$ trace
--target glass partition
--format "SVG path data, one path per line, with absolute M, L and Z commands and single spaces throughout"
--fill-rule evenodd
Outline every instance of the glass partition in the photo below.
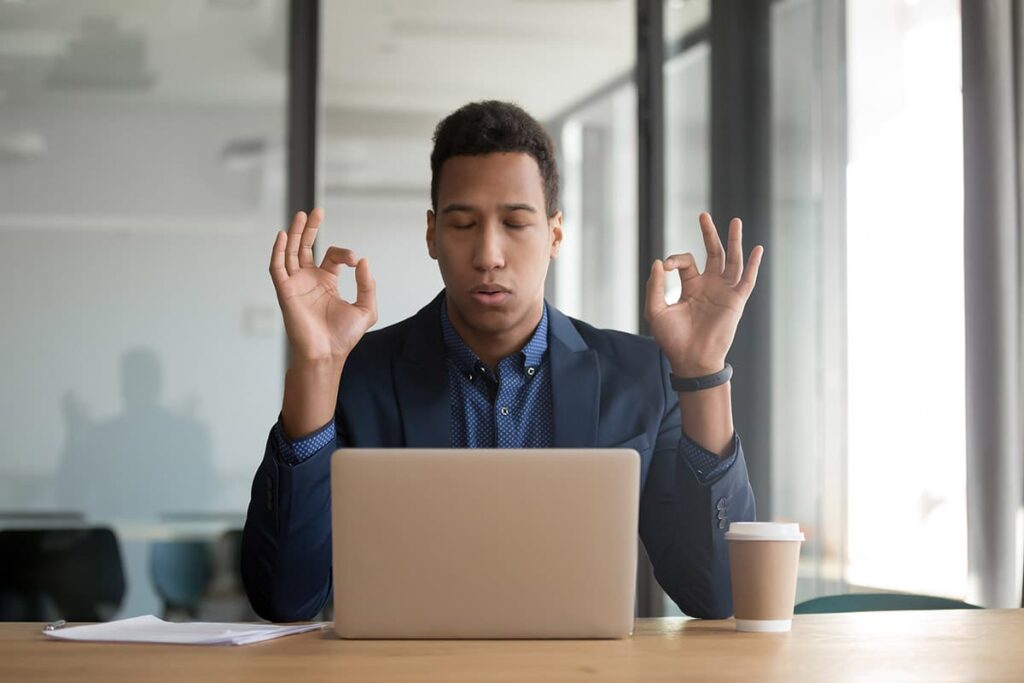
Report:
M 325 222 L 317 242 L 346 246 L 369 258 L 377 284 L 380 327 L 417 312 L 443 286 L 435 263 L 427 256 L 424 237 L 430 200 L 430 153 L 434 126 L 446 115 L 471 100 L 498 99 L 516 102 L 546 126 L 560 154 L 565 240 L 548 278 L 549 299 L 569 315 L 582 316 L 595 325 L 635 329 L 635 267 L 627 254 L 635 247 L 635 102 L 630 99 L 635 38 L 633 1 L 591 4 L 584 11 L 575 3 L 483 3 L 466 0 L 440 3 L 401 0 L 387 3 L 369 2 L 323 3 L 323 97 L 325 109 Z M 610 277 L 606 262 L 613 257 L 627 266 Z M 355 284 L 345 281 L 342 293 L 352 293 Z
M 183 537 L 210 538 L 241 524 L 254 468 L 279 407 L 285 341 L 266 266 L 274 234 L 283 224 L 287 2 L 117 2 L 78 0 L 41 3 L 0 3 L 0 254 L 2 326 L 0 429 L 6 435 L 0 461 L 0 528 L 69 523 L 52 511 L 67 511 L 82 524 L 112 526 L 121 544 L 128 589 L 119 616 L 163 611 L 150 575 L 151 542 Z

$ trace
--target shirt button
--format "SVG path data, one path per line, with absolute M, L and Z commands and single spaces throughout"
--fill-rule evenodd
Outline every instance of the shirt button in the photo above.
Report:
M 510 415 L 510 410 L 508 406 L 501 406 L 500 411 L 501 415 L 506 416 Z
M 468 375 L 468 379 L 471 383 L 473 381 L 474 377 L 475 376 L 471 373 L 469 373 Z
M 536 368 L 532 367 L 528 367 L 526 371 L 527 375 L 531 376 L 531 377 L 535 374 Z

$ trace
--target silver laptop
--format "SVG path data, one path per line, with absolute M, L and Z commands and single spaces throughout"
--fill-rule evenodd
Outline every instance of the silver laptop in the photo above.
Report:
M 336 632 L 343 638 L 618 638 L 630 636 L 633 626 L 638 523 L 639 455 L 632 449 L 564 449 L 343 449 L 332 454 L 333 579 Z

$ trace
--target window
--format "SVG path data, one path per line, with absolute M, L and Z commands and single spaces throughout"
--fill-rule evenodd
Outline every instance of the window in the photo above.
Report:
M 964 597 L 967 589 L 965 471 L 962 110 L 959 5 L 955 0 L 881 1 L 848 3 L 849 130 L 847 271 L 848 275 L 849 433 L 849 577 L 850 584 Z

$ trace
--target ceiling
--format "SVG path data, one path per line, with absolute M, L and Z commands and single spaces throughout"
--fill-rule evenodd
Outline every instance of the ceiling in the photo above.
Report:
M 451 0 L 430 2 L 358 0 L 324 5 L 323 66 L 323 97 L 328 106 L 362 109 L 367 108 L 429 113 L 432 119 L 468 101 L 491 98 L 516 100 L 539 118 L 547 118 L 630 68 L 634 58 L 633 1 L 624 0 Z
M 540 118 L 550 117 L 631 68 L 634 57 L 634 1 L 624 0 L 322 0 L 322 99 L 326 108 L 381 113 L 405 124 L 423 114 L 431 119 L 468 101 L 484 98 L 514 99 Z M 281 103 L 285 86 L 287 1 L 281 0 L 0 0 L 0 101 L 63 92 L 181 103 Z M 673 0 L 666 5 L 666 26 L 676 35 L 706 19 L 708 0 Z
M 635 0 L 322 0 L 321 83 L 327 175 L 355 185 L 410 184 L 421 183 L 423 169 L 408 170 L 407 158 L 422 161 L 438 118 L 469 101 L 492 98 L 516 101 L 541 120 L 549 119 L 631 70 L 635 55 Z M 0 112 L 8 105 L 51 108 L 85 102 L 118 111 L 118 106 L 194 109 L 203 107 L 256 108 L 284 111 L 286 82 L 288 0 L 0 0 Z M 668 0 L 665 17 L 667 39 L 673 39 L 707 21 L 710 0 Z M 38 153 L 47 133 L 30 127 L 7 132 L 0 147 L 19 157 Z M 225 149 L 235 149 L 239 140 L 225 140 Z

